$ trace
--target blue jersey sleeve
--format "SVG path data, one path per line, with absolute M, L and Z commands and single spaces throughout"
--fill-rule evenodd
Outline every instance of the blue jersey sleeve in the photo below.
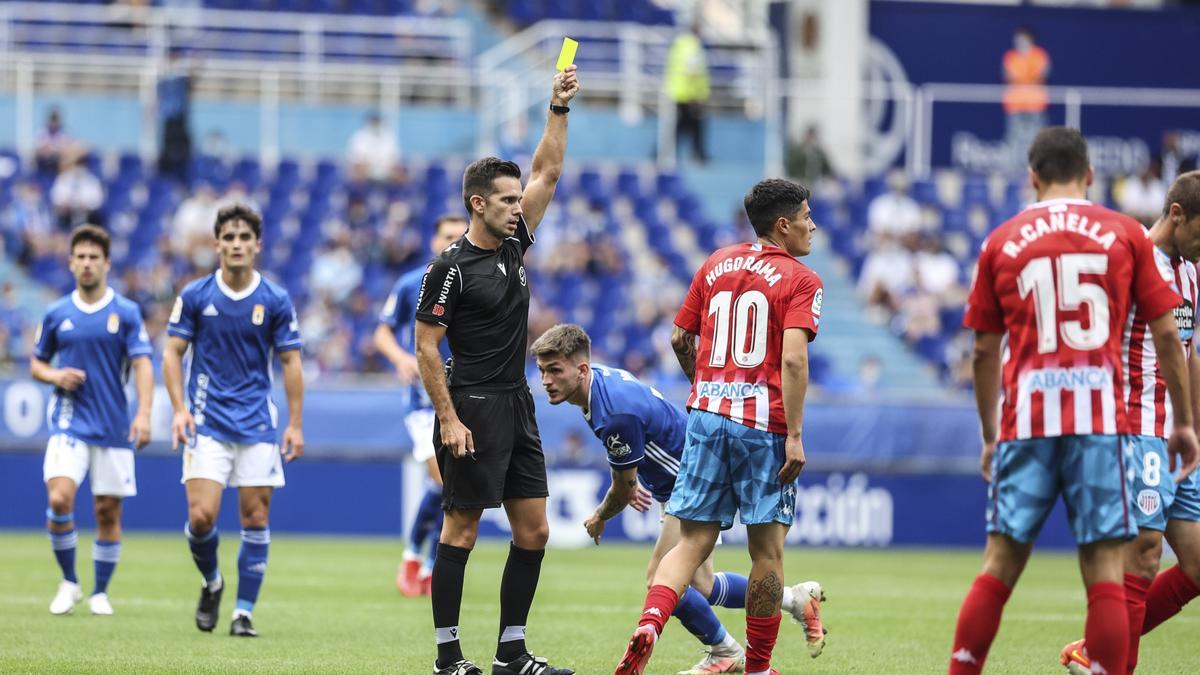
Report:
M 147 331 L 143 322 L 140 310 L 135 306 L 128 310 L 124 321 L 126 333 L 125 338 L 126 354 L 129 359 L 152 356 L 152 349 Z
M 299 349 L 302 345 L 302 340 L 299 331 L 299 325 L 297 313 L 289 296 L 285 294 L 280 297 L 271 318 L 272 322 L 271 326 L 273 345 L 276 351 L 285 351 Z
M 56 322 L 51 312 L 47 312 L 38 327 L 35 337 L 35 342 L 32 353 L 35 358 L 48 363 L 53 357 L 57 351 L 58 347 L 55 332 Z
M 190 342 L 195 339 L 195 330 L 197 306 L 194 288 L 188 287 L 183 290 L 176 300 L 169 318 L 167 330 L 169 336 L 177 337 Z
M 399 324 L 400 309 L 399 302 L 401 290 L 400 284 L 396 284 L 390 292 L 380 313 L 378 323 L 389 326 L 394 332 Z
M 643 427 L 637 417 L 629 414 L 617 414 L 610 417 L 602 429 L 597 431 L 597 435 L 604 445 L 607 452 L 610 466 L 616 469 L 626 469 L 637 465 L 644 457 L 644 447 L 645 443 Z

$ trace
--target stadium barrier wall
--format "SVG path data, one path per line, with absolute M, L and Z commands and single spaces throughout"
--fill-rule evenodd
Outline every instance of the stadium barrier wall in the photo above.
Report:
M 968 406 L 869 405 L 812 403 L 806 415 L 805 443 L 809 466 L 799 481 L 795 523 L 787 540 L 794 545 L 873 547 L 898 546 L 980 546 L 984 541 L 985 486 L 975 471 L 979 439 L 973 412 Z M 393 388 L 314 388 L 306 395 L 306 456 L 286 468 L 288 484 L 273 501 L 272 528 L 279 532 L 396 536 L 403 531 L 424 489 L 424 468 L 403 460 L 412 444 L 404 427 L 405 395 Z M 45 496 L 41 480 L 42 453 L 48 436 L 45 414 L 49 388 L 26 380 L 0 380 L 0 528 L 43 528 Z M 539 427 L 552 462 L 555 450 L 582 439 L 585 454 L 570 457 L 577 466 L 556 465 L 551 468 L 549 513 L 554 546 L 581 546 L 590 544 L 582 525 L 602 498 L 610 482 L 604 452 L 574 407 L 549 405 L 537 391 Z M 127 501 L 124 524 L 134 530 L 177 531 L 187 517 L 179 457 L 160 439 L 139 454 L 137 465 L 139 495 Z M 608 524 L 605 540 L 651 542 L 657 535 L 660 514 L 657 505 L 644 515 L 628 509 Z M 1059 548 L 1073 546 L 1061 508 L 1049 520 L 1039 545 Z M 167 438 L 170 420 L 169 401 L 160 389 L 151 418 L 155 439 Z M 509 535 L 502 509 L 486 512 L 481 536 L 503 539 Z M 80 526 L 91 527 L 89 490 L 83 486 L 76 511 Z M 237 528 L 236 500 L 227 499 L 219 523 L 225 529 Z M 728 543 L 745 541 L 740 524 L 725 536 Z

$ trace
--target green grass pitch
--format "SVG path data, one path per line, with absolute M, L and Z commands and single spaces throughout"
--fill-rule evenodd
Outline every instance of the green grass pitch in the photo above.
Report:
M 275 532 L 267 577 L 255 616 L 258 640 L 229 638 L 228 615 L 233 606 L 233 582 L 226 595 L 219 627 L 213 635 L 197 632 L 192 619 L 199 582 L 182 536 L 133 534 L 126 537 L 122 558 L 110 590 L 115 617 L 92 617 L 82 603 L 70 617 L 51 616 L 46 609 L 58 582 L 58 571 L 43 533 L 0 532 L 0 672 L 265 672 L 430 673 L 434 652 L 429 600 L 401 598 L 393 587 L 401 546 L 399 540 L 301 537 Z M 787 582 L 820 579 L 830 596 L 822 614 L 831 633 L 824 655 L 810 660 L 798 626 L 784 621 L 774 663 L 783 673 L 945 673 L 956 611 L 979 563 L 980 551 L 812 550 L 788 549 Z M 641 608 L 649 547 L 606 545 L 578 550 L 550 550 L 546 559 L 530 622 L 530 648 L 586 675 L 612 672 Z M 1035 556 L 1009 605 L 988 663 L 994 673 L 1061 673 L 1056 661 L 1060 646 L 1083 631 L 1084 596 L 1073 557 L 1047 554 Z M 461 621 L 466 655 L 483 665 L 490 663 L 498 621 L 497 591 L 506 548 L 490 543 L 477 549 L 470 560 Z M 1200 656 L 1196 640 L 1200 619 L 1191 608 L 1144 639 L 1140 673 L 1195 673 Z M 672 620 L 651 661 L 649 673 L 673 673 L 698 661 L 698 643 Z M 719 547 L 717 569 L 744 570 L 748 561 L 741 547 Z M 78 568 L 86 593 L 91 587 L 90 533 L 82 533 Z M 236 575 L 236 539 L 226 538 L 221 549 L 222 569 L 232 583 Z M 738 610 L 716 610 L 736 638 L 744 635 L 744 619 Z

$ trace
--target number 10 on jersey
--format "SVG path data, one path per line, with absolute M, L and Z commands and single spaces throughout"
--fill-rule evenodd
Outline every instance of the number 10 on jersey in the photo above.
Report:
M 709 365 L 715 368 L 724 368 L 730 355 L 734 364 L 741 368 L 753 368 L 762 364 L 767 356 L 768 312 L 768 300 L 763 292 L 751 289 L 734 298 L 733 292 L 726 290 L 714 294 L 709 303 L 708 316 L 713 317 L 713 329 L 712 348 Z

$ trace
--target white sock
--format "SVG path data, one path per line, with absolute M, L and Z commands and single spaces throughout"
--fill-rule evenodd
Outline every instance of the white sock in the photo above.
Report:
M 223 576 L 218 575 L 216 579 L 212 581 L 206 582 L 206 588 L 211 592 L 216 592 L 220 590 L 223 586 Z
M 795 600 L 793 591 L 790 586 L 785 586 L 783 589 L 783 593 L 781 605 L 781 609 L 786 612 L 792 612 L 794 607 Z
M 727 632 L 722 641 L 712 646 L 712 651 L 718 655 L 726 655 L 731 656 L 742 653 L 741 645 Z
M 767 675 L 771 674 L 769 668 L 768 670 L 753 672 L 748 672 L 744 675 Z
M 232 614 L 232 618 L 236 620 L 240 616 L 244 616 L 248 618 L 252 616 L 251 612 L 239 608 L 235 608 Z

